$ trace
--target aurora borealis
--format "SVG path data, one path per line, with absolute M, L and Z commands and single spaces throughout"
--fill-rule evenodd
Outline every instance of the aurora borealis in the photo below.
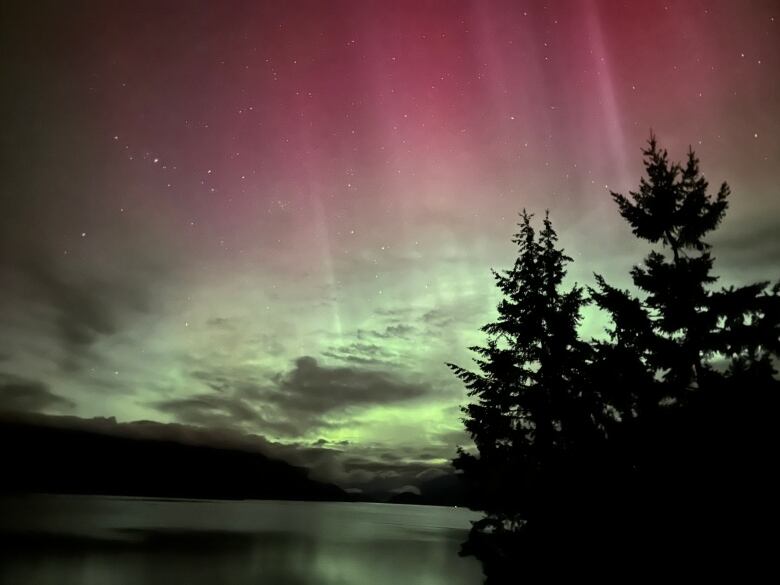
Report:
M 780 11 L 776 2 L 453 1 L 443 2 L 92 2 L 2 3 L 2 205 L 0 217 L 0 405 L 9 410 L 203 427 L 206 436 L 259 435 L 262 446 L 347 487 L 400 487 L 438 473 L 465 438 L 459 418 L 464 391 L 444 362 L 467 364 L 481 325 L 492 318 L 497 298 L 490 271 L 512 262 L 514 223 L 522 207 L 541 215 L 547 209 L 573 262 L 569 277 L 587 286 L 594 271 L 626 286 L 628 270 L 645 252 L 621 220 L 607 192 L 635 189 L 641 174 L 641 149 L 652 128 L 676 160 L 692 145 L 712 186 L 727 180 L 733 191 L 726 220 L 713 239 L 716 268 L 725 284 L 776 278 L 780 257 L 778 180 L 780 113 Z M 605 321 L 591 311 L 582 326 L 588 335 L 599 335 Z

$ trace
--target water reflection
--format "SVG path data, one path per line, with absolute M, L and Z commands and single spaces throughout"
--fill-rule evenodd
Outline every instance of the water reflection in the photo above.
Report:
M 273 585 L 394 585 L 405 582 L 423 585 L 452 584 L 474 585 L 481 582 L 480 566 L 473 560 L 457 557 L 457 550 L 474 515 L 467 511 L 433 507 L 347 503 L 158 501 L 135 499 L 46 496 L 0 499 L 0 536 L 2 543 L 0 578 L 3 584 L 48 585 L 200 584 Z

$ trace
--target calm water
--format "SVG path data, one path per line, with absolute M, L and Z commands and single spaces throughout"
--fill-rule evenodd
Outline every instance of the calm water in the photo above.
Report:
M 482 581 L 478 562 L 458 557 L 457 551 L 475 514 L 465 510 L 436 507 L 351 503 L 179 501 L 75 496 L 37 496 L 0 499 L 0 583 L 11 585 L 137 585 L 251 585 L 476 585 Z

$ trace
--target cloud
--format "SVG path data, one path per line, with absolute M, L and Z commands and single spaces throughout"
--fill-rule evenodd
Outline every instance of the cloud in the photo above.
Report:
M 189 424 L 218 426 L 248 430 L 258 430 L 271 435 L 298 438 L 315 431 L 341 425 L 355 411 L 377 405 L 396 403 L 421 397 L 431 392 L 429 386 L 407 381 L 397 374 L 372 368 L 323 366 L 314 357 L 304 356 L 295 360 L 290 370 L 272 376 L 270 380 L 261 382 L 247 377 L 246 371 L 196 371 L 192 375 L 196 381 L 207 387 L 208 391 L 180 398 L 172 398 L 151 403 L 159 410 L 173 415 L 177 421 Z
M 450 326 L 455 320 L 455 316 L 441 309 L 432 309 L 422 315 L 422 321 L 433 328 L 441 329 Z
M 70 368 L 78 368 L 85 353 L 99 338 L 113 335 L 118 331 L 121 313 L 133 311 L 144 311 L 147 307 L 147 300 L 143 287 L 113 277 L 110 281 L 94 277 L 87 278 L 82 274 L 70 278 L 47 263 L 35 262 L 27 265 L 26 273 L 38 292 L 48 304 L 52 312 L 52 320 L 66 356 L 65 365 Z
M 312 477 L 371 492 L 385 492 L 403 485 L 413 485 L 449 467 L 449 462 L 455 453 L 455 443 L 446 443 L 451 439 L 464 443 L 465 434 L 446 429 L 425 434 L 429 438 L 422 444 L 416 444 L 412 437 L 408 443 L 353 443 L 328 439 L 328 432 L 357 426 L 365 408 L 431 398 L 437 392 L 431 386 L 411 380 L 394 371 L 362 366 L 337 366 L 321 363 L 310 355 L 295 359 L 288 369 L 263 379 L 251 377 L 255 374 L 245 369 L 195 370 L 191 378 L 206 389 L 190 396 L 159 401 L 152 405 L 175 418 L 179 424 L 229 429 L 236 433 L 256 433 L 276 439 L 265 446 L 273 455 L 311 470 Z
M 209 425 L 221 422 L 244 422 L 256 420 L 258 415 L 244 400 L 217 396 L 209 394 L 204 394 L 189 398 L 157 402 L 158 408 L 164 412 L 172 412 L 182 421 L 195 424 Z
M 362 365 L 367 365 L 393 367 L 401 365 L 404 352 L 403 348 L 389 346 L 387 341 L 400 340 L 408 342 L 418 331 L 415 327 L 401 322 L 393 322 L 376 329 L 357 329 L 355 336 L 357 341 L 347 344 L 336 345 L 325 351 L 321 355 L 347 363 Z
M 376 344 L 361 342 L 356 342 L 351 344 L 335 347 L 329 350 L 324 351 L 322 355 L 344 362 L 361 365 L 371 365 L 375 366 L 384 365 L 391 365 L 396 359 L 396 354 L 385 349 Z
M 406 338 L 417 331 L 415 327 L 402 322 L 396 322 L 393 324 L 387 325 L 381 329 L 373 329 L 369 330 L 363 329 L 358 329 L 357 334 L 358 339 L 377 339 L 382 340 L 398 338 Z
M 777 267 L 780 263 L 780 227 L 777 222 L 768 222 L 764 220 L 758 220 L 750 229 L 746 229 L 744 224 L 739 225 L 738 231 L 733 229 L 729 232 L 714 232 L 712 240 L 712 253 L 716 260 L 716 272 L 721 264 L 719 260 L 723 260 L 723 267 L 741 272 L 745 270 L 766 272 L 765 279 L 775 281 L 778 277 Z
M 387 372 L 349 367 L 329 367 L 321 366 L 314 357 L 305 356 L 297 359 L 292 370 L 278 380 L 278 388 L 270 397 L 271 401 L 286 410 L 322 414 L 351 407 L 394 403 L 424 396 L 430 389 L 423 385 L 404 381 L 399 376 Z
M 375 311 L 377 315 L 385 317 L 394 318 L 392 319 L 406 318 L 410 317 L 415 311 L 414 307 L 394 307 L 390 308 L 380 307 Z
M 408 325 L 402 324 L 399 324 L 386 327 L 383 333 L 377 334 L 381 337 L 388 338 L 405 338 L 412 334 L 416 331 L 415 327 Z
M 25 412 L 58 411 L 70 409 L 75 406 L 73 402 L 52 392 L 45 384 L 6 373 L 0 373 L 0 410 Z
M 234 429 L 244 431 L 260 429 L 265 433 L 280 435 L 297 435 L 299 431 L 298 427 L 287 422 L 280 417 L 268 417 L 263 414 L 269 410 L 263 406 L 265 391 L 253 381 L 245 378 L 242 372 L 232 372 L 228 370 L 205 371 L 199 370 L 191 373 L 194 383 L 207 387 L 204 391 L 185 396 L 152 401 L 150 405 L 160 412 L 172 415 L 177 422 L 208 427 Z
M 91 263 L 75 260 L 70 264 L 58 262 L 49 251 L 27 250 L 14 259 L 13 263 L 0 264 L 0 275 L 9 285 L 0 294 L 0 300 L 4 306 L 0 313 L 0 320 L 4 323 L 3 332 L 0 336 L 0 346 L 16 358 L 20 353 L 20 338 L 47 346 L 46 356 L 65 372 L 76 372 L 88 365 L 93 368 L 101 357 L 92 349 L 103 340 L 115 336 L 137 317 L 152 310 L 148 282 L 159 281 L 159 266 L 139 260 L 126 259 L 122 265 L 95 260 Z

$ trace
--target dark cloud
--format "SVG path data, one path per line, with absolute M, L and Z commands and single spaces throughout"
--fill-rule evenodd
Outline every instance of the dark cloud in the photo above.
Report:
M 355 334 L 357 341 L 347 344 L 336 345 L 324 351 L 322 355 L 343 362 L 357 365 L 374 366 L 384 366 L 391 367 L 399 365 L 400 359 L 399 352 L 387 347 L 387 341 L 392 339 L 407 340 L 417 331 L 415 327 L 400 322 L 396 322 L 377 329 L 358 329 Z
M 751 272 L 767 272 L 761 278 L 774 281 L 780 277 L 778 269 L 780 265 L 780 225 L 776 222 L 769 222 L 762 220 L 756 223 L 747 230 L 743 224 L 738 231 L 734 230 L 714 233 L 712 240 L 712 252 L 716 260 L 716 267 L 724 268 L 741 272 L 747 270 Z
M 384 332 L 381 336 L 387 338 L 405 338 L 412 334 L 416 331 L 416 328 L 410 325 L 399 324 L 386 327 Z
M 407 324 L 399 322 L 394 324 L 385 326 L 383 329 L 375 330 L 371 330 L 359 329 L 357 333 L 358 339 L 378 339 L 383 340 L 397 338 L 406 338 L 411 334 L 416 333 L 416 328 Z
M 178 419 L 188 423 L 208 425 L 220 422 L 242 422 L 253 421 L 258 418 L 256 413 L 244 400 L 222 397 L 209 394 L 205 394 L 183 399 L 157 402 L 157 406 L 161 411 L 174 413 Z
M 441 309 L 434 309 L 428 311 L 422 315 L 422 321 L 431 327 L 438 328 L 443 328 L 447 327 L 453 323 L 455 319 L 455 317 Z
M 330 349 L 323 352 L 323 356 L 332 358 L 340 361 L 358 365 L 370 366 L 391 365 L 396 361 L 396 354 L 378 345 L 372 343 L 356 342 L 351 344 L 339 346 Z
M 376 314 L 382 316 L 396 319 L 399 318 L 405 318 L 410 316 L 414 313 L 415 309 L 411 307 L 396 307 L 392 308 L 379 308 L 376 310 Z
M 19 253 L 13 262 L 0 263 L 0 277 L 7 285 L 0 293 L 0 326 L 0 350 L 11 351 L 16 355 L 20 348 L 19 339 L 33 340 L 47 346 L 46 356 L 67 372 L 75 372 L 87 366 L 95 367 L 100 356 L 92 350 L 100 342 L 118 334 L 137 317 L 152 310 L 148 282 L 160 282 L 161 266 L 139 259 L 124 258 L 122 265 L 97 261 L 91 263 L 76 259 L 70 264 L 55 260 L 51 251 L 31 249 Z
M 75 406 L 73 402 L 52 392 L 46 384 L 9 374 L 0 373 L 0 410 L 27 412 L 36 412 L 52 410 L 59 411 L 71 409 Z
M 99 338 L 113 335 L 118 331 L 121 318 L 127 313 L 148 310 L 148 299 L 143 286 L 114 278 L 107 280 L 83 274 L 67 276 L 48 263 L 36 260 L 23 267 L 35 294 L 39 295 L 51 310 L 51 320 L 54 325 L 65 355 L 64 366 L 69 369 L 78 369 L 87 351 Z
M 347 367 L 329 367 L 321 366 L 314 357 L 304 356 L 296 360 L 293 369 L 278 380 L 278 388 L 269 398 L 276 404 L 286 410 L 322 414 L 351 407 L 394 403 L 424 396 L 431 390 L 423 385 L 405 381 L 396 375 L 387 372 Z
M 449 461 L 454 456 L 456 445 L 467 443 L 467 437 L 461 432 L 446 430 L 428 437 L 427 446 L 399 445 L 357 445 L 344 441 L 335 442 L 327 438 L 327 431 L 357 424 L 348 418 L 357 410 L 375 405 L 388 404 L 429 396 L 433 391 L 429 386 L 409 381 L 397 373 L 366 367 L 338 367 L 322 364 L 312 357 L 306 356 L 296 359 L 291 368 L 265 381 L 246 379 L 246 372 L 196 370 L 192 377 L 211 390 L 196 396 L 156 403 L 157 408 L 174 415 L 180 423 L 212 427 L 226 427 L 238 432 L 258 430 L 262 433 L 286 438 L 293 442 L 272 444 L 273 454 L 293 463 L 311 469 L 312 477 L 371 492 L 388 491 L 402 485 L 412 485 L 450 468 Z M 317 430 L 324 432 L 318 438 L 301 442 L 298 438 Z
M 177 421 L 188 424 L 217 428 L 256 429 L 262 429 L 266 432 L 286 436 L 295 436 L 301 433 L 300 426 L 282 417 L 267 417 L 263 415 L 262 410 L 244 397 L 240 391 L 223 394 L 217 392 L 209 394 L 202 394 L 190 397 L 158 401 L 152 404 L 160 411 L 174 416 Z
M 298 437 L 316 429 L 325 429 L 337 426 L 330 418 L 342 418 L 353 410 L 381 404 L 389 404 L 422 397 L 431 391 L 428 386 L 406 381 L 395 373 L 367 368 L 322 366 L 314 358 L 306 356 L 296 359 L 291 370 L 273 377 L 271 381 L 262 384 L 244 377 L 241 372 L 211 371 L 198 370 L 192 374 L 195 379 L 209 388 L 209 392 L 181 398 L 173 398 L 152 403 L 155 407 L 163 412 L 174 415 L 178 421 L 190 424 L 220 426 L 246 429 L 261 429 L 266 433 L 279 436 Z
M 245 431 L 260 429 L 265 433 L 283 436 L 299 436 L 302 432 L 301 425 L 269 405 L 267 397 L 271 391 L 268 387 L 261 386 L 256 381 L 247 379 L 241 372 L 232 372 L 228 370 L 218 370 L 212 371 L 196 370 L 190 374 L 195 381 L 207 387 L 208 391 L 183 397 L 155 401 L 150 404 L 160 411 L 174 416 L 177 421 L 188 424 L 219 428 L 231 428 Z
M 262 398 L 265 393 L 265 388 L 253 380 L 248 380 L 235 373 L 228 371 L 209 371 L 199 370 L 191 373 L 192 377 L 201 382 L 216 392 L 223 394 L 232 394 L 237 398 L 243 400 L 250 400 Z
M 238 433 L 253 431 L 289 439 L 288 443 L 266 443 L 264 447 L 271 454 L 311 470 L 312 477 L 369 492 L 385 492 L 403 485 L 413 485 L 442 470 L 449 470 L 449 461 L 455 453 L 455 443 L 445 443 L 450 439 L 464 440 L 463 434 L 446 432 L 432 435 L 427 445 L 355 445 L 345 441 L 333 442 L 322 436 L 317 439 L 304 441 L 297 439 L 316 430 L 341 429 L 352 424 L 349 418 L 362 408 L 430 397 L 434 390 L 423 384 L 412 382 L 391 371 L 369 367 L 324 365 L 308 355 L 297 359 L 289 370 L 262 381 L 248 379 L 245 372 L 196 370 L 192 377 L 210 390 L 193 396 L 154 403 L 157 408 L 176 417 L 179 423 L 216 428 L 228 428 Z

